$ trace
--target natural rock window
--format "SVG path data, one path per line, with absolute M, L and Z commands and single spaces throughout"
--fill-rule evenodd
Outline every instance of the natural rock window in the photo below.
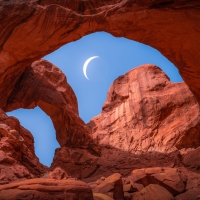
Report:
M 34 143 L 35 153 L 39 159 L 40 162 L 45 165 L 49 167 L 52 163 L 55 151 L 55 149 L 60 147 L 56 139 L 56 134 L 51 120 L 48 115 L 42 111 L 39 107 L 37 107 L 33 109 L 18 109 L 14 111 L 10 112 L 7 113 L 8 116 L 15 116 L 20 122 L 20 124 L 30 131 L 34 138 Z

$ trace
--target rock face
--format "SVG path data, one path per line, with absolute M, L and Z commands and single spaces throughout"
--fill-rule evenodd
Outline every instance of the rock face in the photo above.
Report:
M 171 0 L 152 0 L 142 1 L 134 0 L 68 1 L 45 0 L 9 1 L 0 1 L 0 29 L 0 106 L 4 111 L 8 111 L 19 108 L 32 108 L 38 105 L 50 116 L 56 129 L 57 139 L 61 146 L 57 151 L 52 166 L 52 170 L 60 166 L 69 176 L 74 173 L 69 170 L 75 169 L 75 174 L 80 171 L 80 178 L 84 178 L 102 174 L 106 176 L 115 172 L 119 172 L 124 175 L 134 168 L 159 166 L 179 166 L 182 161 L 180 150 L 199 147 L 200 143 L 199 132 L 199 106 L 196 102 L 200 102 L 200 75 L 199 64 L 200 28 L 199 1 Z M 190 90 L 184 83 L 172 84 L 163 72 L 157 67 L 149 65 L 136 69 L 117 79 L 110 89 L 102 114 L 93 119 L 89 125 L 92 131 L 91 137 L 88 129 L 78 116 L 76 99 L 69 86 L 65 83 L 65 79 L 58 69 L 45 61 L 37 61 L 31 67 L 31 63 L 65 44 L 78 39 L 83 36 L 98 31 L 105 31 L 117 36 L 135 40 L 153 46 L 175 64 Z M 28 131 L 22 128 L 17 120 L 13 118 L 8 118 L 1 110 L 0 131 L 1 137 L 0 166 L 1 172 L 0 179 L 2 184 L 20 179 L 38 177 L 46 170 L 38 161 L 33 151 L 33 139 Z M 47 182 L 41 185 L 40 181 L 30 186 L 18 186 L 14 189 L 7 187 L 1 190 L 1 195 L 16 195 L 20 198 L 29 195 L 37 199 L 52 198 L 46 194 L 53 189 L 46 186 Z M 150 197 L 155 200 L 155 193 L 166 193 L 165 198 L 159 195 L 159 199 L 174 199 L 171 195 L 163 191 L 161 186 L 148 185 L 141 193 Z M 61 197 L 80 199 L 75 190 L 66 197 L 61 186 L 54 188 Z M 198 169 L 198 162 L 192 163 L 191 160 L 196 158 L 185 155 L 184 160 L 185 166 Z M 90 189 L 81 186 L 84 190 L 84 199 L 92 199 Z M 102 147 L 102 157 L 97 157 L 99 150 L 93 139 Z M 70 91 L 70 95 L 65 95 L 66 89 Z M 36 88 L 30 87 L 33 83 L 39 87 Z M 196 98 L 191 94 L 190 89 Z M 150 194 L 153 189 L 154 194 Z
M 51 117 L 53 123 L 56 130 L 56 137 L 58 141 L 61 146 L 67 146 L 83 148 L 87 148 L 95 152 L 97 150 L 93 144 L 93 142 L 89 135 L 89 133 L 85 124 L 78 115 L 78 109 L 77 100 L 75 95 L 71 87 L 67 82 L 66 77 L 57 67 L 47 61 L 43 60 L 40 60 L 35 62 L 29 67 L 25 71 L 20 78 L 19 82 L 16 83 L 15 90 L 12 91 L 5 107 L 4 108 L 5 111 L 11 111 L 15 109 L 22 108 L 33 108 L 38 106 L 46 113 Z
M 114 174 L 108 177 L 104 180 L 98 185 L 93 190 L 94 193 L 101 193 L 105 194 L 108 193 L 112 193 L 112 195 L 113 199 L 118 200 L 123 200 L 124 198 L 123 189 L 122 178 L 121 174 L 117 173 Z
M 178 200 L 197 200 L 200 198 L 196 198 L 200 195 L 200 187 L 196 188 L 194 188 L 190 190 L 186 191 L 186 192 L 179 195 L 177 195 L 175 199 Z
M 97 162 L 99 158 L 99 157 L 96 156 L 91 154 L 88 150 L 84 149 L 64 147 L 56 149 L 54 158 L 51 166 L 51 170 L 53 170 L 57 167 L 60 167 L 67 172 L 67 174 L 73 177 L 79 178 L 82 179 L 92 176 L 93 172 L 94 174 L 99 167 L 99 166 Z
M 174 198 L 171 193 L 170 193 L 164 188 L 159 185 L 152 184 L 148 186 L 143 189 L 139 192 L 136 192 L 133 196 L 132 200 L 147 200 L 145 199 L 152 200 L 174 200 Z
M 78 39 L 87 34 L 99 31 L 105 31 L 119 37 L 123 37 L 153 46 L 175 64 L 183 78 L 194 94 L 199 102 L 200 97 L 200 84 L 199 80 L 200 76 L 199 65 L 200 65 L 199 52 L 200 41 L 199 26 L 200 22 L 199 11 L 200 3 L 196 0 L 191 1 L 181 0 L 150 0 L 144 1 L 134 0 L 106 0 L 94 1 L 96 0 L 87 1 L 77 0 L 73 2 L 68 0 L 63 1 L 51 0 L 4 1 L 0 0 L 0 7 L 1 12 L 0 21 L 0 64 L 1 68 L 0 73 L 0 108 L 6 107 L 7 100 L 14 88 L 21 75 L 32 62 L 57 49 L 63 45 Z
M 183 163 L 185 166 L 186 167 L 193 171 L 195 171 L 199 172 L 200 170 L 200 147 L 197 148 L 197 149 L 189 151 L 186 155 L 184 155 L 183 159 Z
M 156 167 L 158 168 L 149 168 L 137 169 L 132 171 L 130 176 L 127 177 L 126 181 L 130 182 L 132 185 L 133 186 L 137 184 L 140 185 L 138 184 L 142 185 L 139 187 L 141 188 L 145 187 L 151 184 L 155 184 L 160 185 L 170 192 L 171 194 L 175 196 L 185 191 L 187 178 L 182 175 L 176 168 L 162 168 Z
M 56 150 L 55 156 L 51 168 L 60 167 L 66 171 L 69 175 L 86 180 L 91 181 L 101 177 L 101 175 L 108 176 L 119 171 L 123 175 L 129 174 L 133 169 L 147 167 L 167 167 L 180 166 L 182 163 L 180 151 L 183 149 L 194 148 L 200 146 L 200 115 L 198 103 L 188 88 L 184 83 L 171 83 L 169 79 L 159 67 L 152 65 L 144 65 L 130 71 L 126 74 L 116 79 L 108 92 L 107 99 L 102 109 L 102 113 L 98 116 L 92 119 L 88 125 L 91 130 L 91 136 L 101 149 L 101 157 L 94 156 L 86 149 L 63 147 Z
M 29 131 L 22 127 L 17 119 L 13 117 L 8 117 L 0 108 L 0 173 L 0 185 L 3 184 L 8 183 L 12 181 L 17 181 L 30 178 L 39 177 L 47 170 L 47 167 L 43 166 L 39 161 L 35 154 L 34 149 L 34 140 L 32 135 Z
M 56 200 L 60 199 L 75 200 L 93 200 L 93 197 L 92 192 L 88 185 L 80 181 L 67 179 L 67 180 L 58 180 L 43 178 L 39 178 L 41 179 L 34 179 L 23 181 L 16 183 L 7 184 L 2 186 L 0 186 L 0 200 L 26 199 L 29 200 L 29 199 L 38 200 Z
M 160 68 L 153 65 L 144 65 L 130 71 L 124 75 L 116 79 L 108 91 L 107 99 L 103 106 L 101 114 L 91 120 L 88 125 L 91 127 L 92 133 L 92 137 L 97 141 L 100 146 L 115 148 L 119 149 L 124 152 L 137 153 L 155 151 L 153 152 L 168 153 L 173 152 L 185 148 L 197 148 L 200 144 L 200 115 L 198 103 L 188 88 L 184 83 L 171 83 L 169 79 Z

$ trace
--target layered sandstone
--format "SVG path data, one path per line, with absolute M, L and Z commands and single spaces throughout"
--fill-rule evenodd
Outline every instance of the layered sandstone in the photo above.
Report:
M 65 146 L 72 147 L 77 147 L 82 148 L 89 149 L 94 152 L 98 152 L 98 148 L 94 145 L 92 140 L 89 135 L 88 128 L 78 115 L 78 109 L 77 100 L 75 95 L 71 87 L 67 82 L 66 76 L 55 66 L 47 61 L 44 60 L 34 61 L 30 67 L 27 67 L 26 71 L 21 75 L 20 80 L 16 83 L 15 88 L 10 95 L 5 108 L 3 109 L 6 111 L 11 111 L 20 108 L 33 108 L 38 106 L 48 115 L 49 115 L 54 125 L 56 132 L 56 137 L 61 147 Z
M 55 200 L 59 199 L 76 200 L 93 200 L 93 197 L 92 192 L 89 186 L 81 181 L 69 179 L 63 180 L 58 180 L 60 181 L 53 179 L 41 178 L 39 179 L 35 179 L 27 180 L 15 183 L 8 184 L 0 186 L 0 200 L 9 200 L 20 199 L 47 200 Z
M 57 139 L 62 147 L 57 150 L 52 166 L 52 170 L 60 166 L 65 173 L 83 178 L 105 175 L 106 176 L 119 171 L 123 176 L 136 168 L 160 166 L 182 166 L 182 157 L 184 165 L 190 169 L 197 171 L 199 163 L 196 161 L 198 148 L 183 156 L 181 154 L 189 149 L 199 147 L 199 108 L 197 102 L 200 102 L 200 77 L 199 64 L 200 28 L 199 1 L 171 0 L 149 0 L 145 1 L 121 0 L 81 1 L 31 0 L 23 1 L 17 0 L 15 1 L 0 1 L 0 29 L 0 106 L 4 111 L 8 111 L 19 108 L 32 108 L 38 105 L 50 116 L 56 129 Z M 175 64 L 184 80 L 190 89 L 183 83 L 173 84 L 159 68 L 149 65 L 132 71 L 116 80 L 109 92 L 107 100 L 103 108 L 103 112 L 89 123 L 93 133 L 89 136 L 89 130 L 78 116 L 76 99 L 69 86 L 65 83 L 65 79 L 58 69 L 45 61 L 37 61 L 31 66 L 32 62 L 55 50 L 61 46 L 96 31 L 106 31 L 115 36 L 126 38 L 144 43 L 156 48 L 171 61 Z M 0 128 L 1 138 L 1 153 L 0 157 L 1 171 L 1 184 L 26 178 L 38 177 L 45 171 L 45 167 L 40 164 L 34 153 L 32 135 L 21 127 L 16 119 L 7 117 L 1 110 Z M 41 185 L 42 178 L 32 187 L 26 181 L 25 186 L 16 189 L 4 188 L 5 195 L 29 195 L 44 198 L 52 190 L 46 187 L 48 180 Z M 187 181 L 186 192 L 178 197 L 187 199 L 190 194 L 198 195 L 199 178 L 196 173 Z M 153 187 L 157 193 L 164 190 L 156 186 L 149 186 L 141 192 L 150 196 L 148 188 Z M 64 191 L 59 182 L 58 187 L 53 187 L 60 198 L 58 190 L 62 193 L 62 199 Z M 99 150 L 91 137 L 102 147 L 102 156 L 98 158 Z M 78 199 L 76 186 L 72 186 L 73 198 Z M 91 190 L 86 189 L 90 196 L 85 198 L 92 199 Z M 31 87 L 31 83 L 35 84 L 38 88 Z M 70 94 L 66 96 L 66 87 Z M 184 171 L 185 175 L 190 172 Z
M 29 131 L 22 127 L 17 119 L 13 117 L 8 117 L 0 108 L 0 173 L 0 185 L 3 184 L 8 183 L 12 181 L 17 181 L 36 177 L 40 177 L 48 168 L 44 166 L 39 162 L 39 160 L 35 154 L 34 149 L 34 140 L 32 135 Z
M 160 68 L 153 65 L 144 65 L 130 71 L 116 79 L 108 91 L 107 99 L 103 106 L 101 114 L 91 120 L 92 121 L 88 124 L 91 128 L 92 132 L 92 136 L 100 146 L 115 148 L 119 149 L 122 151 L 133 153 L 151 152 L 170 153 L 185 148 L 197 148 L 200 144 L 200 112 L 198 104 L 193 95 L 185 83 L 172 83 Z
M 200 116 L 199 107 L 197 102 L 185 83 L 172 83 L 166 75 L 159 67 L 150 64 L 138 67 L 117 78 L 109 89 L 107 99 L 102 109 L 102 113 L 91 120 L 88 126 L 91 130 L 91 136 L 101 149 L 101 156 L 99 157 L 92 155 L 85 149 L 64 147 L 56 150 L 54 159 L 51 168 L 62 167 L 69 175 L 89 181 L 95 180 L 103 175 L 108 176 L 119 171 L 123 175 L 127 175 L 134 169 L 146 167 L 169 167 L 182 166 L 182 154 L 184 154 L 200 145 Z

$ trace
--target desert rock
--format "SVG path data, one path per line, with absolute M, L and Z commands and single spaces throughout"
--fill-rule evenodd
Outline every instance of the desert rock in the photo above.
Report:
M 1 170 L 0 177 L 0 185 L 3 184 L 8 183 L 12 181 L 16 181 L 25 179 L 29 178 L 40 177 L 47 169 L 47 167 L 41 164 L 39 160 L 35 154 L 34 147 L 34 140 L 32 134 L 22 126 L 20 124 L 18 120 L 14 117 L 8 117 L 0 108 L 0 172 Z
M 100 193 L 93 193 L 94 199 L 95 200 L 114 200 L 112 198 L 104 194 Z
M 185 83 L 172 83 L 162 70 L 156 66 L 148 64 L 138 67 L 130 71 L 116 79 L 110 88 L 107 95 L 107 99 L 102 109 L 102 113 L 96 117 L 93 118 L 88 125 L 91 127 L 93 137 L 99 145 L 119 149 L 125 152 L 134 153 L 149 152 L 151 151 L 165 153 L 169 153 L 183 148 L 196 147 L 200 146 L 200 136 L 199 132 L 200 128 L 200 114 L 198 104 L 193 95 Z
M 6 106 L 4 109 L 7 111 L 11 111 L 15 109 L 22 108 L 33 108 L 39 106 L 45 113 L 51 117 L 53 123 L 56 130 L 56 137 L 58 141 L 61 146 L 67 146 L 85 148 L 91 149 L 91 151 L 96 151 L 92 140 L 89 135 L 89 133 L 85 124 L 78 115 L 78 109 L 77 100 L 75 95 L 71 87 L 67 82 L 66 77 L 57 67 L 47 61 L 43 60 L 40 60 L 35 62 L 29 67 L 26 70 L 22 75 L 19 82 L 17 83 L 15 88 L 10 95 Z
M 73 177 L 83 179 L 89 177 L 94 173 L 95 173 L 99 166 L 97 162 L 99 158 L 98 156 L 92 155 L 87 149 L 75 148 L 64 147 L 56 149 L 54 158 L 51 166 L 51 170 L 53 170 L 57 167 L 61 167 L 68 175 Z
M 113 193 L 113 199 L 118 200 L 122 200 L 124 199 L 123 192 L 122 178 L 121 174 L 117 173 L 115 174 L 114 174 L 108 177 L 104 180 L 98 185 L 97 186 L 97 187 L 93 189 L 93 192 L 97 193 L 101 193 L 105 194 L 111 192 Z
M 187 181 L 186 177 L 183 177 L 181 173 L 175 168 L 160 168 L 156 167 L 158 168 L 149 168 L 139 169 L 133 170 L 131 174 L 127 179 L 128 181 L 129 179 L 132 184 L 136 183 L 141 184 L 145 187 L 151 184 L 156 184 L 160 185 L 169 191 L 171 194 L 176 195 L 184 192 L 186 187 L 186 181 Z
M 189 151 L 186 155 L 183 156 L 183 164 L 188 168 L 191 170 L 199 172 L 200 170 L 200 147 L 197 148 L 197 149 Z
M 197 198 L 200 194 L 200 187 L 196 188 L 194 188 L 187 191 L 183 193 L 176 196 L 175 199 L 178 200 L 198 200 L 198 198 Z
M 46 200 L 66 199 L 71 200 L 93 200 L 93 197 L 92 192 L 88 185 L 80 181 L 74 180 L 58 180 L 43 178 L 39 178 L 41 179 L 35 179 L 27 180 L 15 183 L 8 184 L 0 186 L 0 199 L 3 200 L 23 199 Z
M 161 187 L 160 185 L 150 184 L 139 192 L 134 193 L 132 199 L 133 200 L 146 200 L 144 199 L 153 200 L 174 200 L 174 198 L 172 194 L 168 192 L 165 188 Z
M 1 15 L 0 19 L 1 23 L 0 28 L 2 30 L 0 36 L 0 64 L 1 68 L 0 75 L 0 95 L 0 107 L 4 108 L 10 95 L 25 69 L 34 61 L 41 58 L 51 52 L 68 43 L 79 39 L 85 35 L 100 31 L 105 31 L 117 37 L 123 37 L 149 45 L 157 49 L 171 61 L 175 64 L 184 80 L 198 100 L 200 99 L 200 85 L 199 81 L 200 73 L 198 67 L 200 63 L 199 56 L 200 37 L 199 23 L 200 25 L 199 9 L 200 5 L 199 1 L 195 1 L 175 0 L 176 1 L 161 0 L 133 1 L 133 0 L 89 1 L 78 0 L 74 2 L 69 1 L 43 0 L 41 1 L 31 0 L 25 1 L 1 1 L 0 5 Z

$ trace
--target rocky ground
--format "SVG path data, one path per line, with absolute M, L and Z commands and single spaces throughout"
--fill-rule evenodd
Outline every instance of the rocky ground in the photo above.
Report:
M 151 168 L 134 169 L 128 176 L 123 176 L 119 173 L 115 173 L 107 177 L 102 176 L 100 179 L 92 182 L 86 183 L 70 176 L 60 168 L 55 168 L 54 171 L 45 174 L 42 178 L 38 178 L 15 182 L 8 184 L 4 184 L 0 186 L 0 199 L 3 200 L 24 199 L 28 200 L 35 199 L 44 200 L 42 199 L 59 200 L 57 199 L 78 200 L 162 200 L 200 200 L 200 173 L 192 172 L 183 167 L 176 168 L 162 167 L 153 167 Z

